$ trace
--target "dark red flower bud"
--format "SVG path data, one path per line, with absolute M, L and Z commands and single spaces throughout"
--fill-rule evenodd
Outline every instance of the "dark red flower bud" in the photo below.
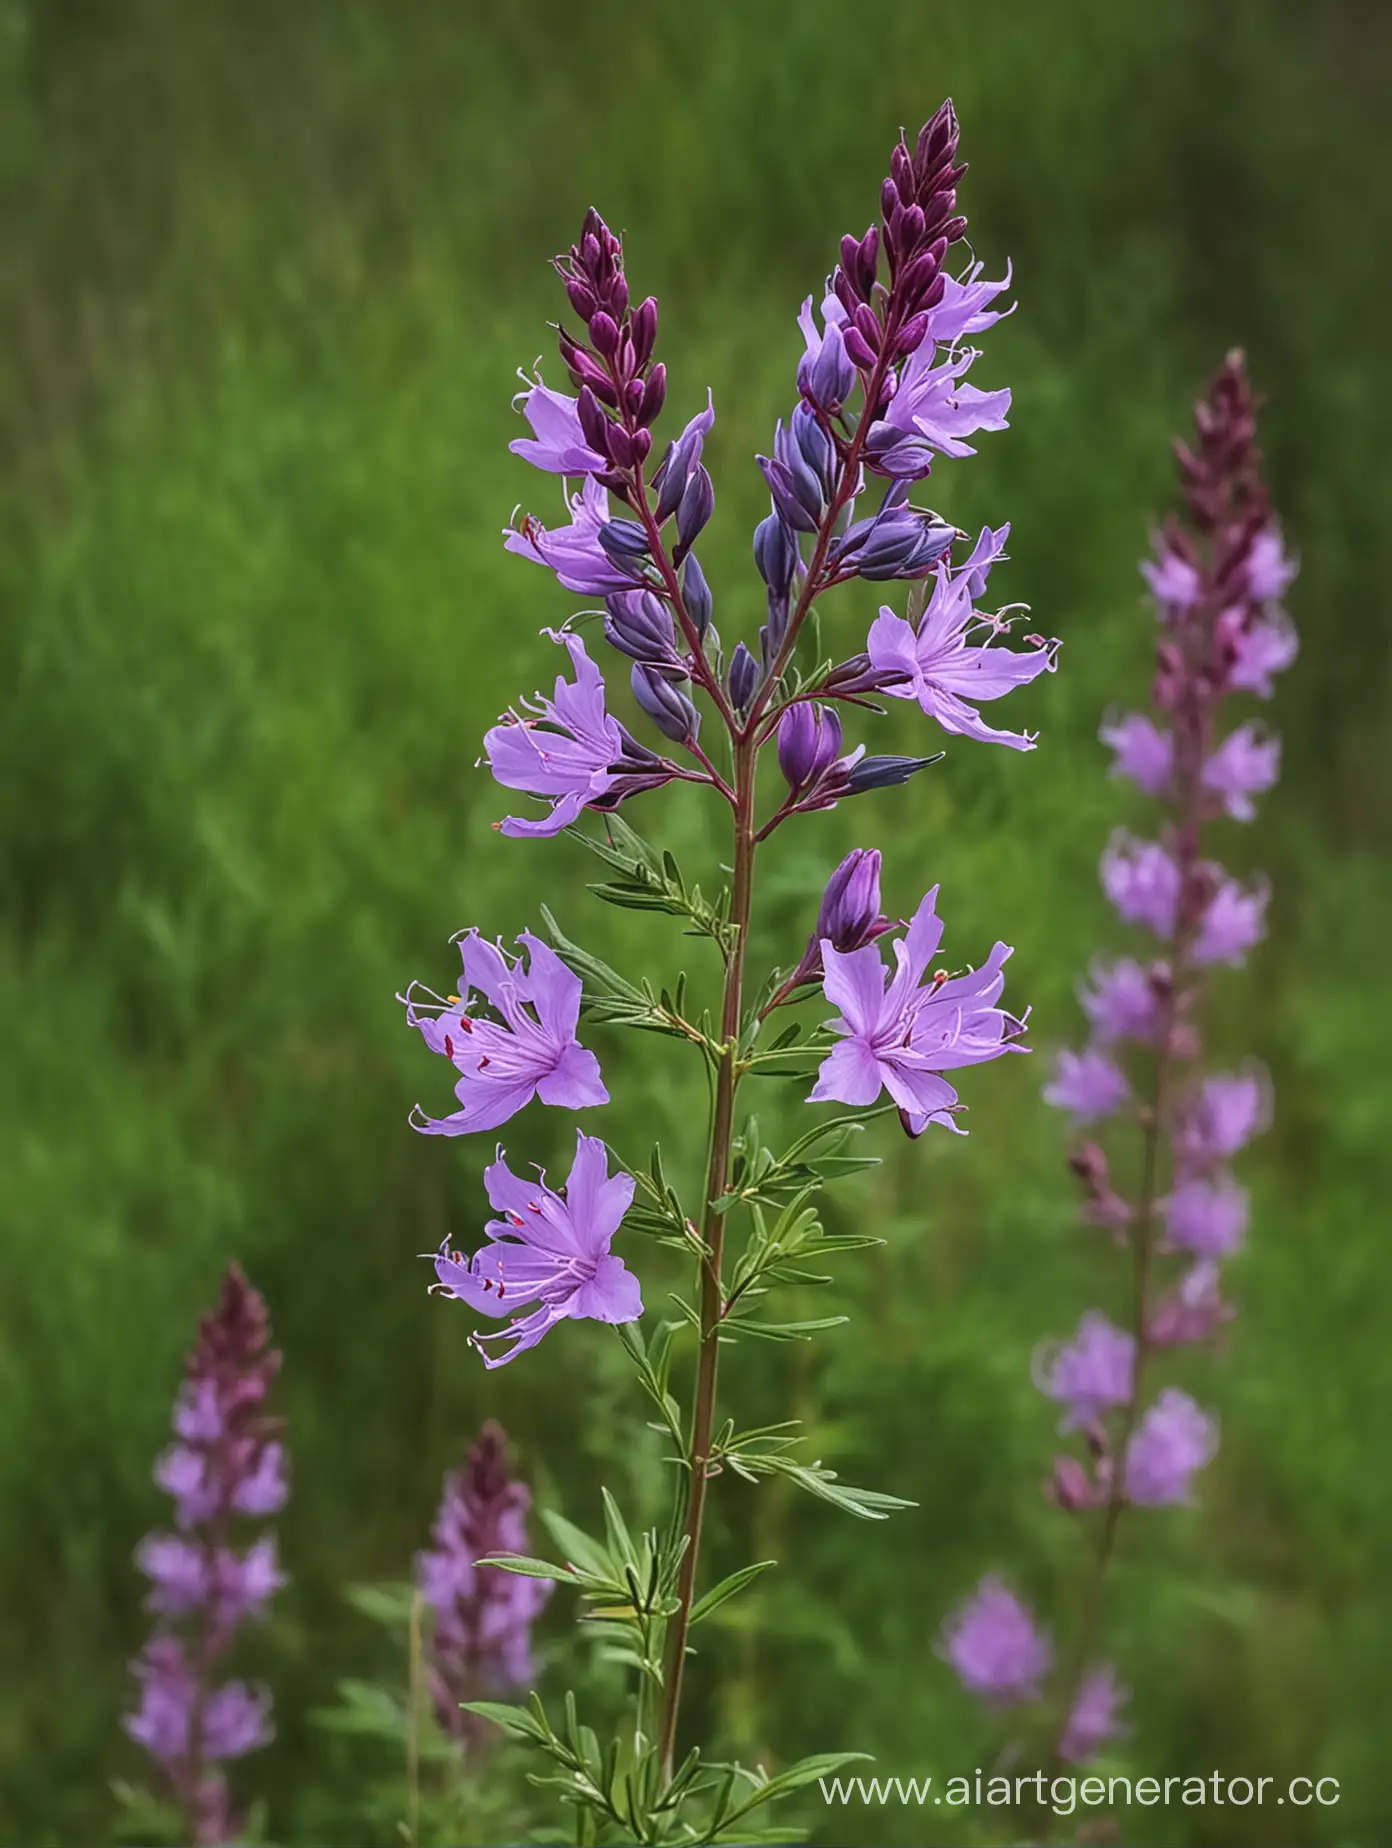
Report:
M 596 351 L 605 359 L 612 359 L 618 351 L 619 343 L 619 329 L 613 318 L 601 310 L 591 317 L 589 324 L 590 339 Z

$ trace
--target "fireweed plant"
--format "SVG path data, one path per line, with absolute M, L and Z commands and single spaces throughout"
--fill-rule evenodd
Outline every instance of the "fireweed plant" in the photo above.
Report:
M 175 1441 L 158 1459 L 154 1480 L 171 1497 L 174 1530 L 150 1533 L 137 1550 L 136 1563 L 151 1584 L 146 1606 L 155 1614 L 155 1632 L 132 1668 L 139 1691 L 138 1707 L 123 1720 L 126 1731 L 153 1759 L 160 1795 L 177 1814 L 181 1840 L 202 1845 L 242 1840 L 246 1817 L 233 1805 L 221 1763 L 255 1751 L 272 1739 L 269 1692 L 240 1680 L 217 1680 L 219 1666 L 243 1624 L 261 1615 L 282 1584 L 274 1532 L 263 1532 L 245 1545 L 247 1525 L 279 1512 L 289 1494 L 280 1420 L 267 1414 L 264 1404 L 280 1366 L 280 1354 L 270 1348 L 266 1304 L 235 1264 L 226 1273 L 217 1308 L 202 1320 L 173 1416 Z M 134 1819 L 146 1809 L 134 1792 L 124 1794 Z
M 1081 1133 L 1068 1159 L 1084 1190 L 1083 1220 L 1110 1235 L 1129 1265 L 1129 1311 L 1124 1328 L 1091 1309 L 1071 1338 L 1036 1355 L 1035 1384 L 1062 1407 L 1061 1432 L 1078 1434 L 1085 1453 L 1057 1457 L 1049 1492 L 1085 1523 L 1091 1556 L 1076 1640 L 1035 1719 L 1050 1762 L 1085 1763 L 1121 1731 L 1126 1692 L 1099 1650 L 1105 1584 L 1124 1511 L 1188 1502 L 1194 1476 L 1216 1453 L 1218 1420 L 1160 1372 L 1170 1349 L 1212 1341 L 1234 1312 L 1222 1297 L 1219 1266 L 1242 1247 L 1249 1201 L 1227 1164 L 1268 1121 L 1271 1090 L 1259 1068 L 1207 1074 L 1202 1065 L 1202 1010 L 1209 971 L 1241 962 L 1263 933 L 1267 886 L 1237 882 L 1209 855 L 1209 828 L 1225 818 L 1246 822 L 1278 774 L 1279 743 L 1251 719 L 1221 730 L 1232 696 L 1271 697 L 1274 676 L 1294 661 L 1297 639 L 1279 601 L 1294 575 L 1261 478 L 1253 399 L 1240 353 L 1232 353 L 1196 407 L 1196 440 L 1176 447 L 1187 518 L 1170 520 L 1142 569 L 1160 620 L 1152 716 L 1108 717 L 1100 736 L 1116 755 L 1112 768 L 1165 806 L 1158 840 L 1115 834 L 1101 859 L 1102 886 L 1124 922 L 1146 930 L 1159 948 L 1097 963 L 1079 994 L 1092 1034 L 1083 1052 L 1062 1051 L 1043 1096 L 1082 1126 L 1113 1120 L 1112 1155 Z M 966 1687 L 1001 1708 L 1043 1702 L 1054 1651 L 1028 1608 L 994 1575 L 946 1622 L 942 1649 Z
M 631 1723 L 604 1745 L 567 1699 L 558 1725 L 541 1705 L 471 1704 L 550 1760 L 548 1780 L 577 1811 L 578 1840 L 763 1840 L 765 1806 L 844 1762 L 845 1753 L 804 1759 L 776 1776 L 708 1760 L 681 1735 L 682 1680 L 694 1629 L 773 1562 L 759 1561 L 704 1586 L 701 1545 L 708 1490 L 716 1476 L 781 1477 L 852 1514 L 876 1520 L 909 1503 L 845 1483 L 818 1462 L 799 1458 L 794 1424 L 741 1429 L 716 1401 L 721 1348 L 746 1337 L 802 1337 L 843 1320 L 778 1321 L 767 1310 L 777 1287 L 823 1282 L 823 1261 L 876 1239 L 826 1235 L 815 1203 L 824 1182 L 868 1164 L 840 1151 L 869 1116 L 895 1109 L 907 1135 L 959 1127 L 955 1073 L 1021 1047 L 1023 1020 L 1000 1006 L 1009 947 L 997 942 L 977 968 L 932 968 L 943 932 L 934 885 L 905 925 L 881 912 L 879 851 L 858 847 L 830 874 L 814 926 L 787 966 L 761 973 L 747 967 L 759 848 L 780 828 L 865 791 L 904 783 L 943 755 L 887 756 L 844 745 L 843 715 L 883 712 L 875 696 L 911 700 L 947 734 L 1027 751 L 1033 737 L 992 727 L 978 709 L 1054 667 L 1058 645 L 1034 634 L 1011 646 L 1011 617 L 977 609 L 1009 528 L 969 536 L 910 497 L 938 457 L 968 457 L 974 434 L 1004 428 L 1010 394 L 966 382 L 1008 279 L 988 281 L 960 251 L 958 123 L 945 102 L 912 143 L 901 138 L 882 188 L 879 222 L 845 239 L 822 301 L 803 303 L 796 404 L 759 461 L 772 501 L 752 540 L 768 613 L 756 640 L 722 644 L 696 548 L 715 504 L 702 447 L 715 419 L 711 403 L 659 452 L 652 434 L 667 392 L 654 298 L 632 303 L 621 244 L 593 209 L 557 270 L 583 333 L 558 332 L 574 397 L 530 377 L 517 402 L 533 433 L 511 447 L 542 471 L 571 481 L 561 527 L 522 516 L 505 534 L 507 550 L 546 567 L 576 596 L 603 600 L 600 662 L 574 622 L 548 635 L 563 657 L 553 694 L 519 702 L 483 741 L 493 778 L 526 801 L 497 825 L 508 838 L 573 833 L 606 864 L 601 900 L 674 916 L 711 945 L 724 979 L 715 1015 L 690 1010 L 684 977 L 661 991 L 633 983 L 566 939 L 543 907 L 550 944 L 524 931 L 514 956 L 473 928 L 462 933 L 459 993 L 406 989 L 406 1019 L 457 1072 L 455 1112 L 414 1118 L 423 1134 L 495 1132 L 532 1099 L 587 1115 L 565 1181 L 530 1171 L 500 1149 L 483 1177 L 493 1215 L 479 1251 L 440 1250 L 433 1289 L 499 1324 L 471 1337 L 488 1368 L 517 1360 L 569 1318 L 614 1323 L 675 1456 L 676 1494 L 667 1524 L 635 1533 L 606 1490 L 603 1538 L 543 1514 L 564 1564 L 497 1551 L 491 1566 L 572 1586 L 637 1680 Z M 624 1167 L 597 1133 L 609 1094 L 596 1056 L 577 1036 L 584 1019 L 671 1035 L 705 1063 L 712 1095 L 703 1197 L 682 1202 L 655 1150 L 650 1165 Z M 676 780 L 699 785 L 730 814 L 729 885 L 710 900 L 616 811 Z M 841 1104 L 777 1153 L 742 1112 L 742 1086 L 753 1075 L 799 1079 L 810 1102 Z M 821 618 L 825 593 L 854 579 L 910 584 L 904 615 L 888 606 L 843 659 Z M 654 1326 L 633 1252 L 639 1232 L 678 1249 L 694 1266 L 695 1296 Z M 613 714 L 601 663 L 625 673 L 653 740 L 644 743 Z M 759 760 L 777 756 L 778 796 L 760 800 Z M 781 1025 L 782 1009 L 816 1004 L 822 1023 Z

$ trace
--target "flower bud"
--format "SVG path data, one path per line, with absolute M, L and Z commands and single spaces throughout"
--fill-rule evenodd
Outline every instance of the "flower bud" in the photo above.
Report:
M 816 534 L 819 523 L 819 514 L 808 507 L 806 500 L 819 498 L 814 480 L 807 471 L 812 488 L 800 494 L 793 470 L 780 460 L 757 455 L 756 461 L 767 483 L 776 509 L 788 526 L 797 531 Z
M 678 506 L 676 516 L 678 543 L 674 551 L 674 561 L 679 563 L 711 518 L 714 505 L 713 485 L 709 474 L 703 465 L 698 464 L 690 475 Z
M 631 685 L 635 698 L 642 709 L 665 736 L 678 743 L 694 740 L 699 731 L 700 715 L 690 699 L 670 680 L 648 663 L 637 662 L 631 672 Z
M 813 702 L 799 701 L 788 707 L 780 721 L 777 738 L 777 752 L 779 764 L 792 792 L 796 794 L 814 783 L 837 757 L 842 743 L 842 723 L 834 709 Z
M 706 579 L 697 560 L 694 555 L 688 555 L 682 571 L 682 588 L 686 610 L 700 638 L 704 640 L 713 613 L 713 598 Z
M 760 664 L 742 640 L 734 650 L 727 672 L 727 684 L 731 701 L 736 710 L 742 712 L 747 708 L 753 698 L 760 679 Z
M 1100 1497 L 1085 1468 L 1077 1458 L 1065 1454 L 1055 1457 L 1053 1475 L 1048 1487 L 1050 1498 L 1064 1511 L 1077 1511 L 1097 1505 Z
M 927 757 L 915 758 L 888 755 L 864 757 L 850 769 L 844 793 L 854 795 L 885 787 L 897 786 L 907 781 L 913 774 L 942 760 L 946 753 L 939 752 Z
M 658 321 L 658 304 L 656 298 L 649 296 L 634 310 L 630 320 L 630 332 L 637 362 L 640 367 L 647 364 L 654 347 Z
M 642 390 L 642 394 L 635 413 L 638 424 L 645 428 L 651 426 L 663 408 L 666 392 L 666 366 L 660 362 L 653 368 Z
M 771 513 L 756 529 L 754 537 L 754 553 L 756 565 L 762 578 L 771 591 L 787 596 L 799 559 L 797 541 L 793 532 L 777 513 Z
M 838 951 L 848 952 L 863 947 L 890 928 L 890 921 L 882 914 L 880 890 L 881 854 L 877 849 L 853 849 L 831 875 L 820 903 L 815 936 L 817 943 L 828 939 Z
M 623 519 L 612 519 L 600 523 L 597 530 L 598 542 L 607 555 L 619 565 L 629 565 L 649 555 L 648 538 L 643 528 L 634 522 Z
M 619 348 L 619 328 L 611 316 L 601 310 L 593 315 L 589 322 L 589 334 L 592 345 L 602 358 L 613 359 Z
M 610 594 L 606 599 L 605 635 L 610 644 L 637 661 L 684 669 L 676 653 L 674 621 L 670 608 L 650 590 L 635 590 Z

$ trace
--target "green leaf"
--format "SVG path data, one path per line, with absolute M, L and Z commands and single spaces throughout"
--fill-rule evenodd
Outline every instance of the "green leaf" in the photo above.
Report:
M 518 1555 L 485 1556 L 473 1563 L 479 1566 L 488 1565 L 521 1576 L 572 1583 L 576 1583 L 576 1574 L 570 1566 L 555 1564 L 531 1557 Z
M 736 1595 L 762 1573 L 777 1564 L 775 1560 L 764 1560 L 744 1567 L 728 1575 L 698 1600 L 691 1613 L 690 1622 L 694 1625 L 710 1615 L 728 1600 Z
M 808 1340 L 812 1334 L 848 1323 L 849 1318 L 843 1314 L 825 1317 L 778 1323 L 771 1323 L 732 1315 L 722 1324 L 724 1331 L 735 1330 L 742 1334 L 775 1341 Z
M 918 1505 L 913 1502 L 877 1491 L 862 1489 L 840 1482 L 836 1474 L 819 1463 L 801 1464 L 786 1456 L 744 1452 L 738 1460 L 744 1469 L 763 1474 L 781 1474 L 815 1496 L 861 1519 L 873 1520 L 886 1519 L 890 1513 Z
M 540 1518 L 562 1551 L 570 1561 L 592 1576 L 610 1583 L 617 1582 L 616 1566 L 602 1546 L 556 1512 L 543 1509 Z
M 834 1774 L 847 1764 L 854 1762 L 872 1762 L 871 1755 L 859 1752 L 820 1753 L 802 1759 L 784 1771 L 761 1782 L 753 1794 L 726 1816 L 722 1824 L 722 1833 L 760 1806 L 788 1795 L 820 1779 Z M 751 1839 L 743 1833 L 739 1840 Z
M 461 1702 L 461 1710 L 476 1714 L 492 1722 L 514 1737 L 534 1742 L 550 1744 L 553 1737 L 548 1727 L 531 1712 L 524 1708 L 505 1703 L 485 1701 Z

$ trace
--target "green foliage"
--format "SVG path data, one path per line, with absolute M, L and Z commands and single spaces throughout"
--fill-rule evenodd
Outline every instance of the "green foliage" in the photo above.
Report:
M 762 612 L 747 545 L 764 496 L 750 457 L 790 402 L 797 304 L 826 271 L 840 230 L 863 226 L 893 132 L 952 90 L 964 120 L 972 235 L 991 275 L 1013 254 L 1021 309 L 991 333 L 982 382 L 1014 386 L 1012 430 L 934 476 L 933 499 L 958 522 L 1013 520 L 1007 588 L 1065 641 L 1060 671 L 1017 699 L 1042 748 L 1028 759 L 959 743 L 911 792 L 867 796 L 768 848 L 756 969 L 797 952 L 828 870 L 853 842 L 884 846 L 892 910 L 941 878 L 950 955 L 977 961 L 1000 933 L 1041 1052 L 1078 1032 L 1071 984 L 1112 927 L 1095 887 L 1096 855 L 1127 800 L 1103 775 L 1098 715 L 1145 683 L 1150 642 L 1134 561 L 1171 490 L 1166 445 L 1204 371 L 1238 338 L 1270 399 L 1265 444 L 1302 573 L 1293 602 L 1306 650 L 1272 712 L 1287 741 L 1284 783 L 1239 852 L 1274 876 L 1273 940 L 1224 994 L 1218 1049 L 1272 1065 L 1279 1119 L 1243 1169 L 1256 1194 L 1241 1321 L 1220 1361 L 1196 1360 L 1187 1382 L 1223 1411 L 1224 1446 L 1195 1515 L 1136 1527 L 1114 1594 L 1117 1652 L 1136 1690 L 1129 1767 L 1339 1775 L 1345 1798 L 1288 1839 L 1369 1848 L 1386 1834 L 1388 1480 L 1375 1445 L 1392 1411 L 1383 1202 L 1392 1186 L 1387 729 L 1391 375 L 1375 305 L 1387 297 L 1386 19 L 1366 0 L 918 4 L 852 20 L 829 0 L 723 8 L 397 7 L 370 0 L 10 2 L 0 8 L 0 467 L 0 830 L 4 1310 L 0 1315 L 0 1655 L 0 1841 L 43 1847 L 112 1837 L 111 1781 L 144 1771 L 117 1725 L 143 1623 L 130 1549 L 161 1512 L 148 1478 L 191 1332 L 229 1255 L 242 1258 L 274 1309 L 297 1474 L 282 1547 L 295 1586 L 237 1670 L 275 1680 L 278 1743 L 232 1770 L 282 1844 L 366 1839 L 361 1743 L 308 1717 L 378 1668 L 341 1588 L 403 1575 L 450 1465 L 486 1415 L 502 1412 L 541 1497 L 601 1525 L 600 1480 L 656 1520 L 674 1327 L 641 1326 L 656 1433 L 631 1441 L 632 1354 L 578 1325 L 500 1375 L 483 1375 L 413 1254 L 480 1229 L 483 1150 L 420 1143 L 404 1125 L 409 1103 L 440 1083 L 390 998 L 406 977 L 446 971 L 451 931 L 535 926 L 540 901 L 657 1009 L 670 967 L 652 917 L 590 904 L 578 845 L 499 841 L 500 796 L 471 765 L 499 703 L 555 671 L 538 631 L 572 603 L 496 542 L 514 500 L 553 517 L 549 486 L 506 458 L 514 368 L 545 346 L 557 303 L 546 264 L 592 197 L 630 234 L 632 271 L 662 296 L 675 420 L 717 390 L 709 460 L 721 500 L 702 553 L 724 635 L 751 634 Z M 891 1118 L 854 1141 L 882 1161 L 843 1189 L 824 1236 L 885 1241 L 842 1269 L 850 1325 L 817 1345 L 741 1342 L 723 1362 L 751 1418 L 781 1418 L 790 1369 L 810 1455 L 917 1505 L 869 1530 L 835 1518 L 784 1468 L 715 1500 L 710 1584 L 748 1558 L 783 1564 L 697 1629 L 691 1693 L 722 1750 L 778 1772 L 807 1751 L 872 1751 L 880 1771 L 952 1776 L 982 1762 L 993 1733 L 930 1649 L 942 1612 L 987 1566 L 1008 1569 L 1057 1612 L 1074 1591 L 1075 1536 L 1038 1498 L 1053 1422 L 1028 1382 L 1029 1351 L 1106 1291 L 1097 1252 L 1079 1234 L 1036 1056 L 973 1077 L 970 1137 L 901 1146 Z M 617 1102 L 594 1127 L 625 1149 L 665 1145 L 664 1201 L 694 1199 L 707 1088 L 699 1054 L 595 1026 Z M 825 1812 L 806 1790 L 792 1807 L 825 1841 L 955 1842 L 972 1819 L 890 1808 Z M 758 1167 L 808 1125 L 767 1087 L 735 1193 L 777 1216 L 812 1176 Z M 1131 1812 L 1136 1842 L 1268 1844 L 1271 1811 Z M 707 894 L 719 888 L 716 803 L 681 791 L 661 838 Z M 539 1110 L 516 1129 L 530 1160 L 561 1152 L 570 1131 Z M 605 881 L 671 901 L 670 873 L 631 861 Z M 702 1033 L 717 957 L 693 948 L 691 1021 Z M 876 723 L 878 749 L 921 744 L 919 722 L 899 709 Z M 733 1773 L 722 1827 L 758 1793 L 757 1773 Z M 877 599 L 847 591 L 833 619 L 862 630 Z

